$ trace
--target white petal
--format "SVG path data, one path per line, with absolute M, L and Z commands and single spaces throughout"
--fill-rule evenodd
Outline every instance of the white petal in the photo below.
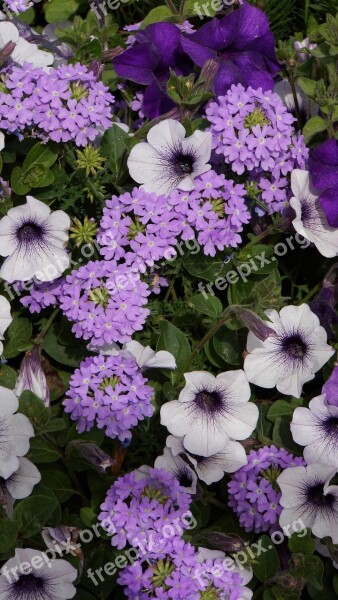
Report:
M 10 433 L 15 441 L 15 451 L 17 456 L 24 456 L 28 452 L 29 448 L 29 438 L 34 437 L 34 430 L 28 418 L 24 414 L 18 413 L 12 417 L 10 427 Z
M 222 423 L 225 430 L 230 437 L 235 440 L 242 440 L 247 438 L 251 435 L 257 424 L 259 413 L 257 405 L 251 402 L 244 404 L 240 404 L 229 402 L 229 407 L 226 415 L 222 416 Z
M 0 336 L 2 336 L 12 321 L 10 310 L 11 309 L 10 304 L 7 299 L 3 296 L 0 296 Z
M 130 175 L 137 183 L 145 183 L 144 189 L 149 192 L 157 192 L 161 185 L 161 165 L 159 165 L 159 155 L 150 145 L 144 142 L 141 142 L 132 148 L 127 163 Z
M 165 426 L 169 431 L 173 435 L 180 437 L 184 436 L 189 430 L 191 419 L 189 413 L 186 409 L 184 404 L 176 400 L 165 403 L 162 407 L 160 412 L 161 416 L 161 424 Z
M 18 399 L 12 390 L 4 387 L 0 386 L 0 418 L 4 416 L 13 415 L 17 411 L 19 404 Z
M 7 488 L 9 492 L 14 499 L 22 499 L 30 495 L 34 487 L 41 479 L 41 474 L 33 463 L 24 457 L 23 457 L 19 459 L 19 468 L 17 472 L 13 474 L 7 485 Z
M 172 452 L 174 456 L 176 456 L 185 452 L 185 449 L 183 443 L 183 437 L 177 437 L 173 435 L 169 435 L 166 440 L 166 446 L 171 449 L 171 453 Z
M 224 447 L 225 442 L 229 441 L 229 436 L 227 435 L 227 431 L 222 428 L 223 423 L 213 421 L 207 418 L 199 418 L 201 419 L 191 420 L 189 429 L 187 431 L 183 441 L 184 446 L 189 453 L 205 457 L 208 457 L 221 451 Z
M 19 38 L 19 34 L 18 30 L 14 25 L 14 24 L 8 21 L 0 23 L 0 48 L 3 49 L 9 42 L 13 42 L 15 43 L 17 42 Z
M 309 172 L 304 170 L 298 169 L 294 169 L 291 174 L 291 185 L 292 191 L 296 198 L 301 199 L 306 196 L 310 193 L 310 185 Z
M 185 137 L 186 132 L 182 124 L 178 121 L 171 119 L 167 119 L 152 127 L 148 133 L 147 140 L 150 145 L 157 150 L 162 150 L 165 146 L 170 147 L 176 147 Z

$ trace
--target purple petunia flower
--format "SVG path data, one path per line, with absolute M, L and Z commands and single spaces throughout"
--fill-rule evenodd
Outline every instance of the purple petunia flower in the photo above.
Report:
M 312 183 L 315 189 L 319 191 L 320 204 L 324 211 L 328 222 L 331 227 L 338 227 L 338 140 L 330 139 L 315 149 L 310 152 L 309 166 Z
M 152 119 L 171 110 L 176 104 L 166 95 L 166 84 L 169 78 L 171 69 L 178 75 L 187 75 L 192 69 L 192 63 L 181 47 L 181 33 L 175 24 L 161 22 L 152 24 L 136 34 L 136 39 L 133 45 L 120 55 L 115 58 L 113 62 L 115 70 L 119 77 L 147 86 L 143 97 L 142 110 L 147 117 Z
M 256 451 L 252 450 L 248 456 L 248 463 L 231 476 L 231 480 L 228 484 L 229 500 L 229 505 L 239 517 L 239 521 L 246 531 L 253 531 L 257 532 L 267 531 L 277 523 L 282 509 L 279 502 L 281 493 L 276 483 L 277 476 L 286 468 L 305 464 L 302 458 L 293 456 L 283 449 L 278 450 L 273 446 L 266 446 Z
M 182 35 L 182 47 L 196 65 L 203 67 L 208 60 L 209 70 L 213 72 L 213 88 L 216 96 L 222 95 L 234 84 L 241 83 L 245 86 L 256 88 L 262 87 L 265 91 L 273 88 L 273 78 L 280 69 L 275 54 L 274 37 L 269 28 L 269 22 L 267 16 L 259 9 L 252 6 L 243 0 L 242 6 L 228 14 L 221 19 L 215 18 L 205 24 L 195 33 Z
M 141 371 L 132 355 L 128 358 L 122 355 L 112 356 L 104 356 L 87 357 L 75 371 L 70 380 L 70 386 L 64 402 L 65 411 L 71 414 L 71 419 L 77 421 L 77 428 L 78 432 L 89 431 L 96 424 L 99 429 L 105 428 L 105 436 L 112 438 L 117 438 L 122 441 L 131 440 L 130 430 L 141 420 L 152 415 L 154 408 L 151 401 L 154 393 L 153 388 L 147 384 L 147 379 L 142 375 Z

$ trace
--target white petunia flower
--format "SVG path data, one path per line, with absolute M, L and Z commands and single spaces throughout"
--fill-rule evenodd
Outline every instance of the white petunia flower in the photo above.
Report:
M 0 357 L 3 352 L 3 346 L 2 342 L 4 339 L 4 334 L 7 329 L 12 322 L 11 311 L 10 313 L 11 308 L 10 304 L 4 296 L 0 296 Z
M 186 384 L 178 399 L 164 404 L 161 409 L 161 422 L 173 435 L 184 438 L 183 442 L 186 450 L 191 453 L 206 457 L 223 451 L 226 443 L 231 439 L 242 440 L 250 436 L 256 426 L 258 418 L 258 407 L 249 401 L 251 393 L 249 384 L 242 370 L 224 372 L 216 377 L 206 371 L 198 371 L 185 374 Z
M 21 457 L 19 460 L 19 467 L 8 479 L 0 478 L 0 494 L 4 496 L 8 493 L 14 500 L 19 500 L 27 497 L 31 494 L 34 487 L 41 479 L 41 475 L 35 465 L 25 457 Z
M 184 447 L 183 442 L 183 438 L 179 438 L 169 434 L 166 441 L 166 445 L 174 456 L 185 455 L 192 464 L 199 479 L 209 485 L 222 479 L 225 473 L 232 473 L 238 470 L 243 466 L 247 464 L 247 458 L 244 447 L 238 442 L 231 440 L 226 443 L 223 450 L 208 457 L 188 453 Z
M 29 451 L 29 438 L 34 437 L 34 430 L 28 418 L 24 415 L 20 413 L 14 414 L 17 410 L 19 405 L 18 400 L 13 391 L 1 386 L 0 387 L 0 477 L 7 479 L 18 470 L 20 465 L 18 457 L 24 456 Z
M 4 149 L 5 145 L 5 137 L 3 133 L 1 131 L 0 134 L 0 151 Z
M 193 469 L 179 455 L 175 456 L 168 447 L 165 447 L 162 455 L 156 458 L 154 465 L 155 468 L 162 469 L 173 474 L 175 478 L 179 481 L 180 485 L 185 488 L 185 491 L 191 494 L 195 494 L 196 490 L 197 476 Z
M 129 155 L 128 166 L 130 175 L 137 183 L 141 183 L 145 191 L 159 194 L 167 194 L 176 189 L 188 191 L 195 189 L 194 178 L 209 170 L 211 166 L 207 164 L 210 158 L 212 137 L 210 132 L 195 131 L 190 137 L 185 138 L 185 130 L 182 124 L 172 119 L 167 119 L 151 128 L 147 136 L 147 142 L 140 143 L 133 147 Z
M 306 303 L 299 306 L 284 306 L 279 313 L 275 310 L 266 310 L 265 312 L 269 319 L 266 324 L 275 331 L 275 335 L 271 335 L 264 341 L 259 340 L 253 333 L 249 332 L 247 344 L 248 353 L 244 362 L 244 370 L 249 381 L 263 388 L 275 388 L 282 393 L 300 397 L 303 385 L 314 378 L 314 374 L 327 362 L 334 353 L 334 349 L 327 344 L 327 335 L 324 328 L 320 324 L 318 317 L 312 312 Z
M 310 185 L 309 172 L 295 168 L 291 175 L 291 185 L 294 196 L 290 200 L 290 204 L 296 213 L 296 217 L 292 222 L 296 231 L 306 239 L 313 243 L 321 254 L 327 258 L 331 258 L 338 255 L 338 229 L 329 226 L 325 215 L 320 205 L 319 198 L 312 190 Z
M 60 276 L 69 265 L 70 259 L 65 247 L 69 237 L 68 232 L 70 225 L 70 218 L 66 213 L 60 210 L 52 212 L 47 205 L 31 196 L 27 196 L 27 201 L 25 205 L 21 205 L 10 209 L 7 214 L 0 222 L 0 256 L 7 257 L 0 270 L 0 277 L 9 282 L 30 280 L 34 277 L 41 281 L 51 281 Z
M 117 343 L 109 344 L 105 344 L 99 347 L 92 344 L 88 344 L 88 350 L 98 352 L 103 355 L 112 356 L 116 356 L 124 352 L 130 353 L 134 358 L 136 362 L 141 369 L 152 368 L 161 368 L 176 369 L 176 362 L 174 356 L 167 351 L 160 351 L 156 352 L 148 346 L 144 347 L 141 343 L 132 340 L 121 347 Z
M 43 50 L 40 50 L 36 44 L 33 44 L 21 37 L 17 28 L 13 23 L 6 21 L 0 22 L 0 50 L 9 49 L 13 46 L 10 56 L 12 60 L 21 66 L 26 62 L 30 63 L 35 67 L 47 67 L 53 64 L 54 58 L 52 54 Z
M 291 431 L 294 441 L 298 444 L 305 446 L 304 453 L 304 458 L 307 464 L 314 463 L 321 463 L 328 466 L 338 467 L 338 407 L 333 405 L 327 405 L 325 402 L 325 395 L 321 395 L 311 400 L 309 404 L 309 408 L 297 407 L 293 413 L 291 426 Z
M 276 480 L 282 492 L 280 503 L 283 508 L 279 521 L 280 527 L 288 527 L 297 520 L 301 520 L 304 526 L 311 529 L 313 534 L 319 538 L 331 537 L 334 544 L 338 544 L 338 486 L 329 484 L 336 473 L 336 468 L 314 463 L 305 467 L 300 466 L 285 469 Z
M 50 561 L 46 561 L 46 555 L 35 549 L 27 549 L 17 548 L 15 552 L 15 556 L 6 562 L 0 570 L 0 600 L 39 600 L 67 600 L 74 597 L 76 593 L 76 589 L 73 583 L 77 576 L 77 570 L 66 560 L 58 559 Z

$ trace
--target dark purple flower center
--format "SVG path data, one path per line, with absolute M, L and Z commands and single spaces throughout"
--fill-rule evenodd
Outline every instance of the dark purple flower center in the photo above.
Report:
M 176 151 L 173 156 L 173 162 L 177 172 L 177 174 L 182 175 L 191 174 L 193 171 L 195 160 L 194 154 L 185 154 L 180 151 Z
M 28 574 L 26 575 L 20 575 L 20 578 L 12 584 L 13 586 L 13 597 L 16 600 L 24 600 L 29 597 L 32 600 L 42 600 L 47 596 L 45 595 L 46 589 L 46 584 L 43 578 L 35 576 L 34 574 Z
M 324 483 L 317 483 L 309 487 L 307 491 L 307 501 L 312 505 L 318 508 L 332 508 L 336 500 L 334 495 L 330 494 L 324 495 Z
M 325 432 L 330 436 L 337 437 L 338 439 L 338 417 L 329 417 L 329 418 L 325 420 L 324 425 Z
M 44 236 L 45 232 L 44 228 L 40 224 L 33 221 L 25 221 L 16 231 L 16 236 L 19 242 L 28 244 L 33 242 L 42 240 Z
M 302 202 L 301 203 L 301 221 L 305 224 L 311 220 L 312 214 L 311 208 L 308 202 L 304 201 Z
M 192 477 L 190 472 L 188 468 L 182 467 L 175 472 L 175 476 L 178 480 L 179 482 L 182 487 L 190 487 L 192 483 Z
M 294 359 L 302 359 L 306 354 L 308 349 L 307 345 L 299 334 L 294 334 L 284 338 L 282 342 L 282 350 L 289 356 Z
M 213 414 L 220 411 L 224 408 L 224 403 L 223 398 L 221 393 L 217 391 L 210 392 L 205 390 L 202 390 L 196 394 L 195 399 L 195 403 L 200 410 L 206 413 Z

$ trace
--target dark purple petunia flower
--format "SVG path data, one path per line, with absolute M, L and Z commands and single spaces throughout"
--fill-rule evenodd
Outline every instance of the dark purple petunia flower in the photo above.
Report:
M 320 193 L 320 203 L 325 213 L 327 219 L 330 226 L 334 227 L 338 227 L 338 140 L 330 139 L 312 151 L 310 155 L 309 164 L 309 168 L 313 185 Z
M 265 14 L 260 10 L 243 1 L 242 6 L 219 20 L 215 18 L 205 24 L 195 33 L 187 35 L 182 35 L 182 48 L 198 66 L 203 67 L 206 61 L 211 61 L 210 66 L 211 70 L 215 69 L 214 82 L 214 91 L 216 95 L 224 95 L 231 85 L 241 83 L 246 87 L 250 86 L 255 89 L 262 87 L 264 91 L 272 90 L 274 85 L 274 77 L 281 68 L 276 59 L 275 52 L 274 36 L 269 29 L 269 21 Z
M 188 56 L 183 52 L 181 44 L 181 34 L 179 29 L 176 25 L 169 23 L 155 23 L 138 32 L 136 36 L 136 44 L 114 59 L 113 64 L 118 76 L 132 81 L 147 86 L 144 96 L 142 110 L 145 116 L 152 119 L 171 110 L 176 104 L 166 95 L 166 86 L 170 73 L 170 68 L 174 70 L 177 75 L 186 75 L 192 70 L 193 65 Z

